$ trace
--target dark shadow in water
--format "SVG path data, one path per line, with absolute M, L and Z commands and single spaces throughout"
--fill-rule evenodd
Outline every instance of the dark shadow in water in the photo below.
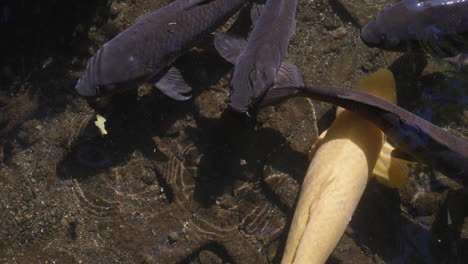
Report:
M 1 42 L 12 51 L 6 62 L 11 71 L 11 79 L 20 74 L 19 67 L 26 73 L 33 73 L 31 80 L 35 85 L 27 91 L 41 94 L 39 102 L 41 114 L 35 113 L 23 119 L 23 122 L 34 115 L 39 119 L 47 118 L 60 113 L 71 103 L 78 101 L 78 96 L 73 88 L 76 82 L 76 78 L 67 77 L 68 68 L 63 65 L 71 65 L 72 56 L 84 58 L 89 56 L 88 49 L 91 45 L 88 40 L 87 33 L 92 25 L 102 26 L 110 15 L 107 0 L 99 1 L 77 1 L 67 2 L 66 6 L 59 4 L 48 9 L 52 1 L 43 1 L 39 4 L 33 4 L 41 10 L 33 11 L 29 10 L 20 16 L 13 19 L 3 26 L 13 33 L 20 30 L 23 25 L 33 24 L 34 34 L 19 36 L 6 44 Z M 135 132 L 132 125 L 141 130 L 149 131 L 151 127 L 159 127 L 152 132 L 147 132 L 148 137 L 142 147 L 151 145 L 151 136 L 159 135 L 164 133 L 164 127 L 170 127 L 170 122 L 160 127 L 156 124 L 162 119 L 174 112 L 179 114 L 169 118 L 175 121 L 189 111 L 188 102 L 177 102 L 160 95 L 146 97 L 136 103 L 137 96 L 133 94 L 121 94 L 112 99 L 113 106 L 95 109 L 108 119 L 108 127 L 114 131 L 122 131 L 121 135 L 116 134 L 103 138 L 97 137 L 81 139 L 83 146 L 79 149 L 72 149 L 73 154 L 67 156 L 65 160 L 71 160 L 75 157 L 82 158 L 86 166 L 101 170 L 123 159 L 115 160 L 109 157 L 108 149 L 112 149 L 114 154 L 120 152 L 114 147 L 109 147 L 119 139 L 121 143 L 127 141 L 125 134 Z M 192 96 L 197 96 L 205 87 L 217 83 L 232 67 L 211 49 L 198 51 L 193 51 L 181 57 L 175 64 L 183 71 L 184 77 L 194 89 Z M 234 24 L 232 31 L 245 36 L 250 26 L 238 19 Z M 152 126 L 137 125 L 135 120 L 128 123 L 123 122 L 128 116 L 136 120 L 149 116 L 157 119 L 144 120 Z M 123 149 L 124 154 L 137 147 L 129 147 L 134 141 L 130 139 Z M 47 57 L 52 59 L 46 68 L 42 69 L 40 65 Z M 30 61 L 24 63 L 13 56 L 26 56 Z M 12 13 L 17 14 L 23 6 L 12 6 Z M 128 138 L 133 137 L 144 140 L 143 136 L 126 134 Z M 17 40 L 28 44 L 15 48 Z M 42 16 L 35 24 L 30 20 Z M 144 104 L 151 109 L 146 110 L 139 104 Z M 45 15 L 55 11 L 58 15 Z M 120 129 L 122 125 L 127 129 L 125 132 Z M 82 65 L 77 65 L 77 70 L 81 70 Z M 29 18 L 24 16 L 33 12 Z M 210 43 L 213 37 L 207 37 Z M 178 109 L 176 105 L 185 105 Z M 94 119 L 88 126 L 93 126 Z M 14 80 L 6 78 L 10 83 Z M 18 91 L 9 89 L 11 93 Z M 114 36 L 108 35 L 109 40 Z M 25 5 L 25 1 L 18 1 Z M 59 35 L 61 40 L 56 40 Z M 245 18 L 245 14 L 239 17 Z M 55 81 L 52 85 L 51 80 Z
M 346 9 L 340 2 L 340 1 L 335 0 L 331 0 L 329 1 L 332 8 L 335 12 L 340 18 L 344 23 L 351 23 L 357 28 L 361 28 L 360 24 L 359 23 Z
M 212 261 L 221 259 L 223 261 L 220 263 L 235 263 L 233 259 L 229 255 L 226 250 L 223 246 L 216 243 L 209 243 L 196 250 L 185 259 L 180 262 L 180 264 L 204 263 L 213 263 L 209 261 Z
M 320 135 L 322 133 L 329 128 L 334 121 L 336 117 L 336 108 L 334 107 L 332 108 L 331 108 L 323 114 L 321 116 L 317 121 L 318 134 Z M 314 106 L 319 104 L 319 102 L 316 102 L 312 101 L 314 102 Z
M 420 51 L 413 51 L 402 55 L 388 68 L 394 73 L 397 86 L 398 104 L 406 109 L 418 109 L 417 114 L 430 121 L 431 115 L 428 104 L 435 102 L 442 104 L 468 104 L 468 99 L 465 91 L 468 81 L 467 75 L 459 70 L 455 71 L 444 71 L 443 73 L 437 72 L 421 77 L 423 71 L 428 63 L 426 54 Z M 440 50 L 438 52 L 426 49 L 425 51 L 441 58 L 449 56 L 457 55 L 456 51 L 451 52 Z M 443 49 L 443 42 L 436 43 L 440 49 Z M 466 37 L 461 38 L 467 42 Z M 461 49 L 454 49 L 459 51 Z
M 231 65 L 210 49 L 204 50 L 192 51 L 182 56 L 175 62 L 175 66 L 181 70 L 186 81 L 193 89 L 191 99 L 187 101 L 176 101 L 163 95 L 153 88 L 150 94 L 138 98 L 135 89 L 122 94 L 117 94 L 110 98 L 95 100 L 88 100 L 91 106 L 108 120 L 106 124 L 109 134 L 104 137 L 99 136 L 94 127 L 94 119 L 88 126 L 95 131 L 92 137 L 84 135 L 69 152 L 65 159 L 58 167 L 58 171 L 61 178 L 74 178 L 83 180 L 127 160 L 129 154 L 136 150 L 141 151 L 147 158 L 160 160 L 165 158 L 160 152 L 154 152 L 155 145 L 152 137 L 159 136 L 177 136 L 167 134 L 167 129 L 175 122 L 184 118 L 189 113 L 194 111 L 192 105 L 195 98 L 208 87 L 215 84 L 232 69 Z M 248 30 L 245 28 L 237 30 Z
M 179 58 L 175 63 L 174 66 L 182 72 L 184 80 L 191 85 L 193 89 L 191 93 L 192 97 L 196 97 L 197 96 L 210 86 L 218 84 L 223 76 L 233 69 L 233 65 L 225 60 L 212 50 L 204 50 L 200 51 L 192 51 Z M 229 87 L 223 87 L 228 91 Z
M 397 59 L 389 68 L 394 73 L 397 87 L 398 105 L 422 118 L 439 126 L 443 126 L 455 124 L 463 126 L 462 117 L 468 103 L 468 77 L 458 72 L 435 72 L 427 75 L 421 76 L 423 69 L 427 66 L 427 61 L 424 55 L 414 54 L 406 54 Z
M 187 115 L 192 109 L 190 100 L 182 102 L 173 100 L 161 94 L 156 92 L 137 99 L 137 95 L 133 93 L 115 96 L 103 115 L 107 118 L 106 127 L 109 134 L 102 138 L 94 126 L 94 118 L 88 126 L 90 130 L 84 132 L 81 138 L 77 140 L 67 155 L 57 168 L 57 172 L 61 179 L 73 178 L 83 180 L 93 176 L 98 173 L 122 163 L 129 158 L 129 154 L 137 150 L 152 160 L 166 159 L 162 154 L 154 151 L 155 145 L 152 137 L 165 135 L 167 130 L 173 123 Z
M 79 0 L 61 1 L 49 0 L 37 1 L 15 0 L 5 0 L 0 3 L 0 9 L 7 9 L 9 14 L 7 19 L 0 24 L 0 30 L 3 39 L 0 43 L 0 60 L 3 64 L 0 73 L 0 84 L 1 90 L 16 94 L 22 92 L 27 89 L 34 93 L 39 89 L 45 94 L 53 98 L 55 93 L 73 92 L 73 89 L 65 89 L 60 84 L 53 87 L 44 87 L 46 83 L 52 86 L 50 80 L 67 82 L 67 72 L 70 68 L 72 56 L 86 56 L 89 43 L 87 32 L 94 25 L 99 26 L 105 23 L 110 16 L 109 11 L 110 0 Z
M 462 260 L 468 259 L 468 253 L 466 249 L 467 240 L 461 238 L 461 231 L 463 227 L 464 220 L 468 215 L 468 206 L 466 203 L 468 196 L 467 188 L 463 188 L 453 191 L 448 191 L 446 198 L 436 215 L 436 218 L 432 226 L 431 231 L 433 235 L 431 241 L 431 248 L 435 254 L 436 263 L 450 263 L 459 264 L 466 262 Z
M 385 262 L 397 264 L 410 263 L 417 259 L 421 260 L 425 263 L 465 263 L 459 261 L 467 257 L 465 240 L 460 239 L 460 234 L 468 207 L 465 202 L 467 198 L 467 193 L 465 189 L 454 191 L 449 191 L 444 203 L 436 214 L 436 218 L 431 225 L 427 221 L 428 212 L 419 211 L 407 212 L 410 218 L 403 217 L 400 208 L 400 200 L 397 190 L 390 189 L 375 182 L 371 182 L 365 192 L 349 226 L 355 231 L 351 235 L 354 240 L 365 246 L 364 251 L 368 249 L 375 254 L 380 255 Z M 450 220 L 447 216 L 450 212 Z M 379 208 L 376 212 L 375 208 Z
M 198 129 L 188 129 L 188 134 L 193 138 L 199 150 L 203 155 L 199 165 L 194 196 L 202 207 L 208 207 L 212 205 L 217 197 L 224 193 L 230 193 L 239 181 L 258 182 L 263 182 L 263 169 L 266 164 L 271 164 L 273 168 L 291 174 L 297 179 L 303 179 L 308 162 L 307 156 L 290 148 L 286 140 L 278 131 L 268 128 L 261 128 L 254 132 L 252 120 L 241 114 L 236 113 L 227 109 L 220 119 L 197 118 Z M 284 211 L 289 211 L 285 205 L 275 203 Z M 266 196 L 275 196 L 271 191 L 267 191 Z M 280 199 L 270 197 L 274 202 Z
M 403 55 L 396 60 L 389 68 L 394 75 L 397 89 L 398 105 L 406 109 L 410 109 L 415 107 L 415 99 L 419 98 L 421 94 L 422 88 L 420 80 L 420 77 L 424 68 L 425 68 L 427 64 L 427 60 L 423 54 L 412 53 Z
M 463 34 L 458 34 L 454 35 L 440 36 L 436 39 L 425 40 L 427 41 L 422 40 L 418 42 L 418 46 L 420 46 L 422 50 L 435 58 L 439 58 L 452 57 L 457 55 L 460 53 L 468 51 L 468 33 Z
M 402 222 L 400 214 L 400 199 L 397 190 L 386 187 L 374 181 L 370 181 L 349 224 L 354 231 L 350 236 L 359 244 L 363 244 L 371 250 L 369 251 L 381 256 L 384 261 L 392 260 L 399 254 L 398 249 L 398 236 Z
M 434 263 L 433 252 L 431 252 L 429 242 L 431 238 L 431 234 L 429 230 L 425 227 L 423 223 L 419 223 L 408 219 L 403 217 L 399 232 L 396 235 L 398 239 L 398 250 L 391 260 L 389 260 L 389 263 L 400 264 L 411 263 L 417 260 L 422 261 L 422 263 Z
M 201 47 L 203 49 L 193 50 L 177 59 L 174 66 L 182 71 L 185 80 L 190 83 L 194 87 L 207 87 L 210 85 L 216 85 L 227 72 L 233 70 L 233 65 L 221 57 L 214 46 L 214 34 L 209 34 L 199 41 L 196 47 Z M 251 28 L 250 14 L 251 2 L 245 8 L 241 9 L 238 16 L 226 33 L 248 39 L 247 38 Z M 194 90 L 195 95 L 199 94 L 202 90 Z M 224 88 L 229 89 L 229 87 Z
M 421 78 L 421 81 L 423 89 L 419 98 L 420 106 L 418 114 L 425 119 L 439 125 L 448 125 L 456 121 L 460 121 L 460 116 L 462 116 L 468 104 L 468 80 L 461 79 L 456 76 L 448 76 L 445 74 L 436 72 L 425 76 Z
M 2 139 L 0 154 L 7 163 L 16 148 L 10 143 L 17 140 L 18 127 L 24 122 L 34 117 L 40 119 L 62 112 L 70 101 L 76 97 L 73 89 L 75 80 L 68 75 L 74 56 L 86 56 L 89 43 L 87 33 L 90 27 L 94 25 L 101 26 L 109 16 L 109 0 L 77 0 L 63 1 L 47 0 L 37 1 L 15 0 L 0 0 L 0 30 L 2 37 L 0 44 L 0 92 L 1 104 L 0 131 Z M 20 148 L 27 148 L 31 143 L 26 142 L 18 144 Z

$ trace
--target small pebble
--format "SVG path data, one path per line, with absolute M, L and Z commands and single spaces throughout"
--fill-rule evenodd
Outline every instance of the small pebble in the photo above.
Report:
M 172 243 L 176 242 L 179 238 L 179 234 L 177 232 L 171 231 L 170 233 L 169 231 L 168 238 L 170 243 Z
M 342 27 L 341 27 L 337 29 L 330 32 L 330 33 L 334 39 L 339 39 L 344 37 L 345 35 L 346 37 L 347 32 L 346 28 Z

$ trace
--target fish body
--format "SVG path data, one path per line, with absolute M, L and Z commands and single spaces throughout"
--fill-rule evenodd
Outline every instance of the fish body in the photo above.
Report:
M 317 149 L 313 154 L 312 160 L 305 176 L 298 202 L 289 233 L 282 264 L 301 263 L 319 264 L 325 262 L 342 236 L 372 175 L 378 160 L 383 156 L 385 138 L 383 132 L 373 124 L 356 113 L 346 110 L 337 112 L 337 117 L 329 129 L 325 132 L 322 140 L 316 142 L 313 147 Z M 396 102 L 395 83 L 392 74 L 387 70 L 381 70 L 358 82 L 355 88 L 376 93 L 386 99 Z M 387 172 L 392 172 L 389 168 L 393 165 L 387 155 Z M 407 168 L 402 174 L 406 177 L 408 172 Z
M 247 42 L 234 38 L 224 34 L 219 34 L 215 40 L 215 44 L 221 55 L 229 61 L 235 64 L 235 68 L 231 82 L 231 98 L 230 106 L 234 109 L 238 111 L 244 112 L 264 94 L 275 82 L 288 81 L 303 83 L 302 78 L 298 72 L 297 67 L 289 63 L 283 63 L 290 40 L 295 30 L 295 16 L 297 5 L 297 0 L 268 0 L 257 19 L 252 11 L 252 19 L 254 23 L 254 27 Z M 233 49 L 238 51 L 233 53 Z M 228 46 L 236 46 L 233 48 Z
M 394 47 L 407 42 L 418 40 L 427 40 L 431 38 L 468 32 L 468 0 L 460 0 L 456 1 L 444 0 L 403 0 L 391 7 L 386 8 L 373 20 L 363 27 L 361 34 L 361 38 L 367 45 L 372 46 Z
M 396 105 L 364 92 L 336 86 L 327 86 L 316 85 L 312 86 L 270 89 L 260 104 L 264 106 L 278 103 L 292 97 L 299 96 L 303 96 L 337 105 L 357 113 L 366 119 L 372 122 L 383 131 L 388 137 L 389 142 L 394 146 L 397 152 L 408 154 L 418 161 L 422 163 L 431 165 L 448 176 L 464 176 L 468 181 L 468 146 L 468 142 L 413 114 Z
M 98 96 L 108 92 L 130 87 L 134 87 L 147 81 L 153 82 L 157 88 L 167 95 L 179 100 L 189 99 L 179 93 L 187 92 L 192 89 L 183 80 L 179 72 L 174 68 L 170 68 L 171 64 L 181 55 L 186 52 L 195 45 L 196 41 L 222 24 L 248 0 L 177 0 L 162 8 L 137 19 L 134 24 L 103 45 L 88 62 L 85 70 L 76 85 L 77 92 L 83 96 Z
M 305 177 L 294 216 L 289 233 L 282 264 L 303 263 L 316 264 L 325 263 L 342 236 L 353 214 L 371 176 L 372 170 L 383 144 L 384 134 L 370 122 L 353 113 L 346 111 L 338 116 L 325 137 L 324 141 L 316 152 L 310 164 Z

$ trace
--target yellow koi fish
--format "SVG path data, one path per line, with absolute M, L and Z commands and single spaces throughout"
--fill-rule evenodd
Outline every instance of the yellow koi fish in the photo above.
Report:
M 408 167 L 404 161 L 392 158 L 390 154 L 393 149 L 385 140 L 384 133 L 374 125 L 357 114 L 338 108 L 336 119 L 328 130 L 324 132 L 312 147 L 311 153 L 313 157 L 304 180 L 282 260 L 282 264 L 297 263 L 324 263 L 332 252 L 343 234 L 352 216 L 370 178 L 374 175 L 378 176 L 378 181 L 393 187 L 399 187 L 405 182 L 408 174 Z M 396 104 L 396 92 L 393 74 L 388 70 L 382 69 L 362 80 L 357 83 L 354 88 L 359 90 L 364 91 Z

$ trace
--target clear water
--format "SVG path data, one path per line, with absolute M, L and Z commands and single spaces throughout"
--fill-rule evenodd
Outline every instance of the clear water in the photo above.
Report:
M 108 40 L 133 23 L 138 16 L 166 5 L 170 1 L 162 0 L 36 1 L 0 0 L 0 127 L 1 131 L 0 198 L 0 263 L 280 263 L 302 183 L 309 164 L 309 149 L 320 133 L 329 127 L 335 116 L 334 106 L 303 98 L 295 98 L 279 106 L 265 108 L 252 118 L 235 113 L 228 108 L 229 88 L 232 66 L 218 55 L 209 36 L 175 63 L 194 90 L 192 99 L 184 102 L 175 101 L 146 85 L 112 99 L 90 103 L 76 95 L 74 87 L 90 56 Z M 390 68 L 395 74 L 400 106 L 463 138 L 468 136 L 467 73 L 442 59 L 451 48 L 441 49 L 439 43 L 423 43 L 423 52 L 388 51 L 367 47 L 359 38 L 360 27 L 391 3 L 387 1 L 337 1 L 299 0 L 296 31 L 289 46 L 287 60 L 298 66 L 306 84 L 329 84 L 349 86 L 380 68 Z M 460 183 L 425 166 L 413 164 L 407 184 L 393 190 L 371 179 L 343 236 L 326 263 L 465 263 L 468 258 L 467 194 Z M 246 36 L 250 29 L 250 10 L 246 9 L 220 29 Z M 108 134 L 103 136 L 94 124 L 96 113 L 105 115 Z

